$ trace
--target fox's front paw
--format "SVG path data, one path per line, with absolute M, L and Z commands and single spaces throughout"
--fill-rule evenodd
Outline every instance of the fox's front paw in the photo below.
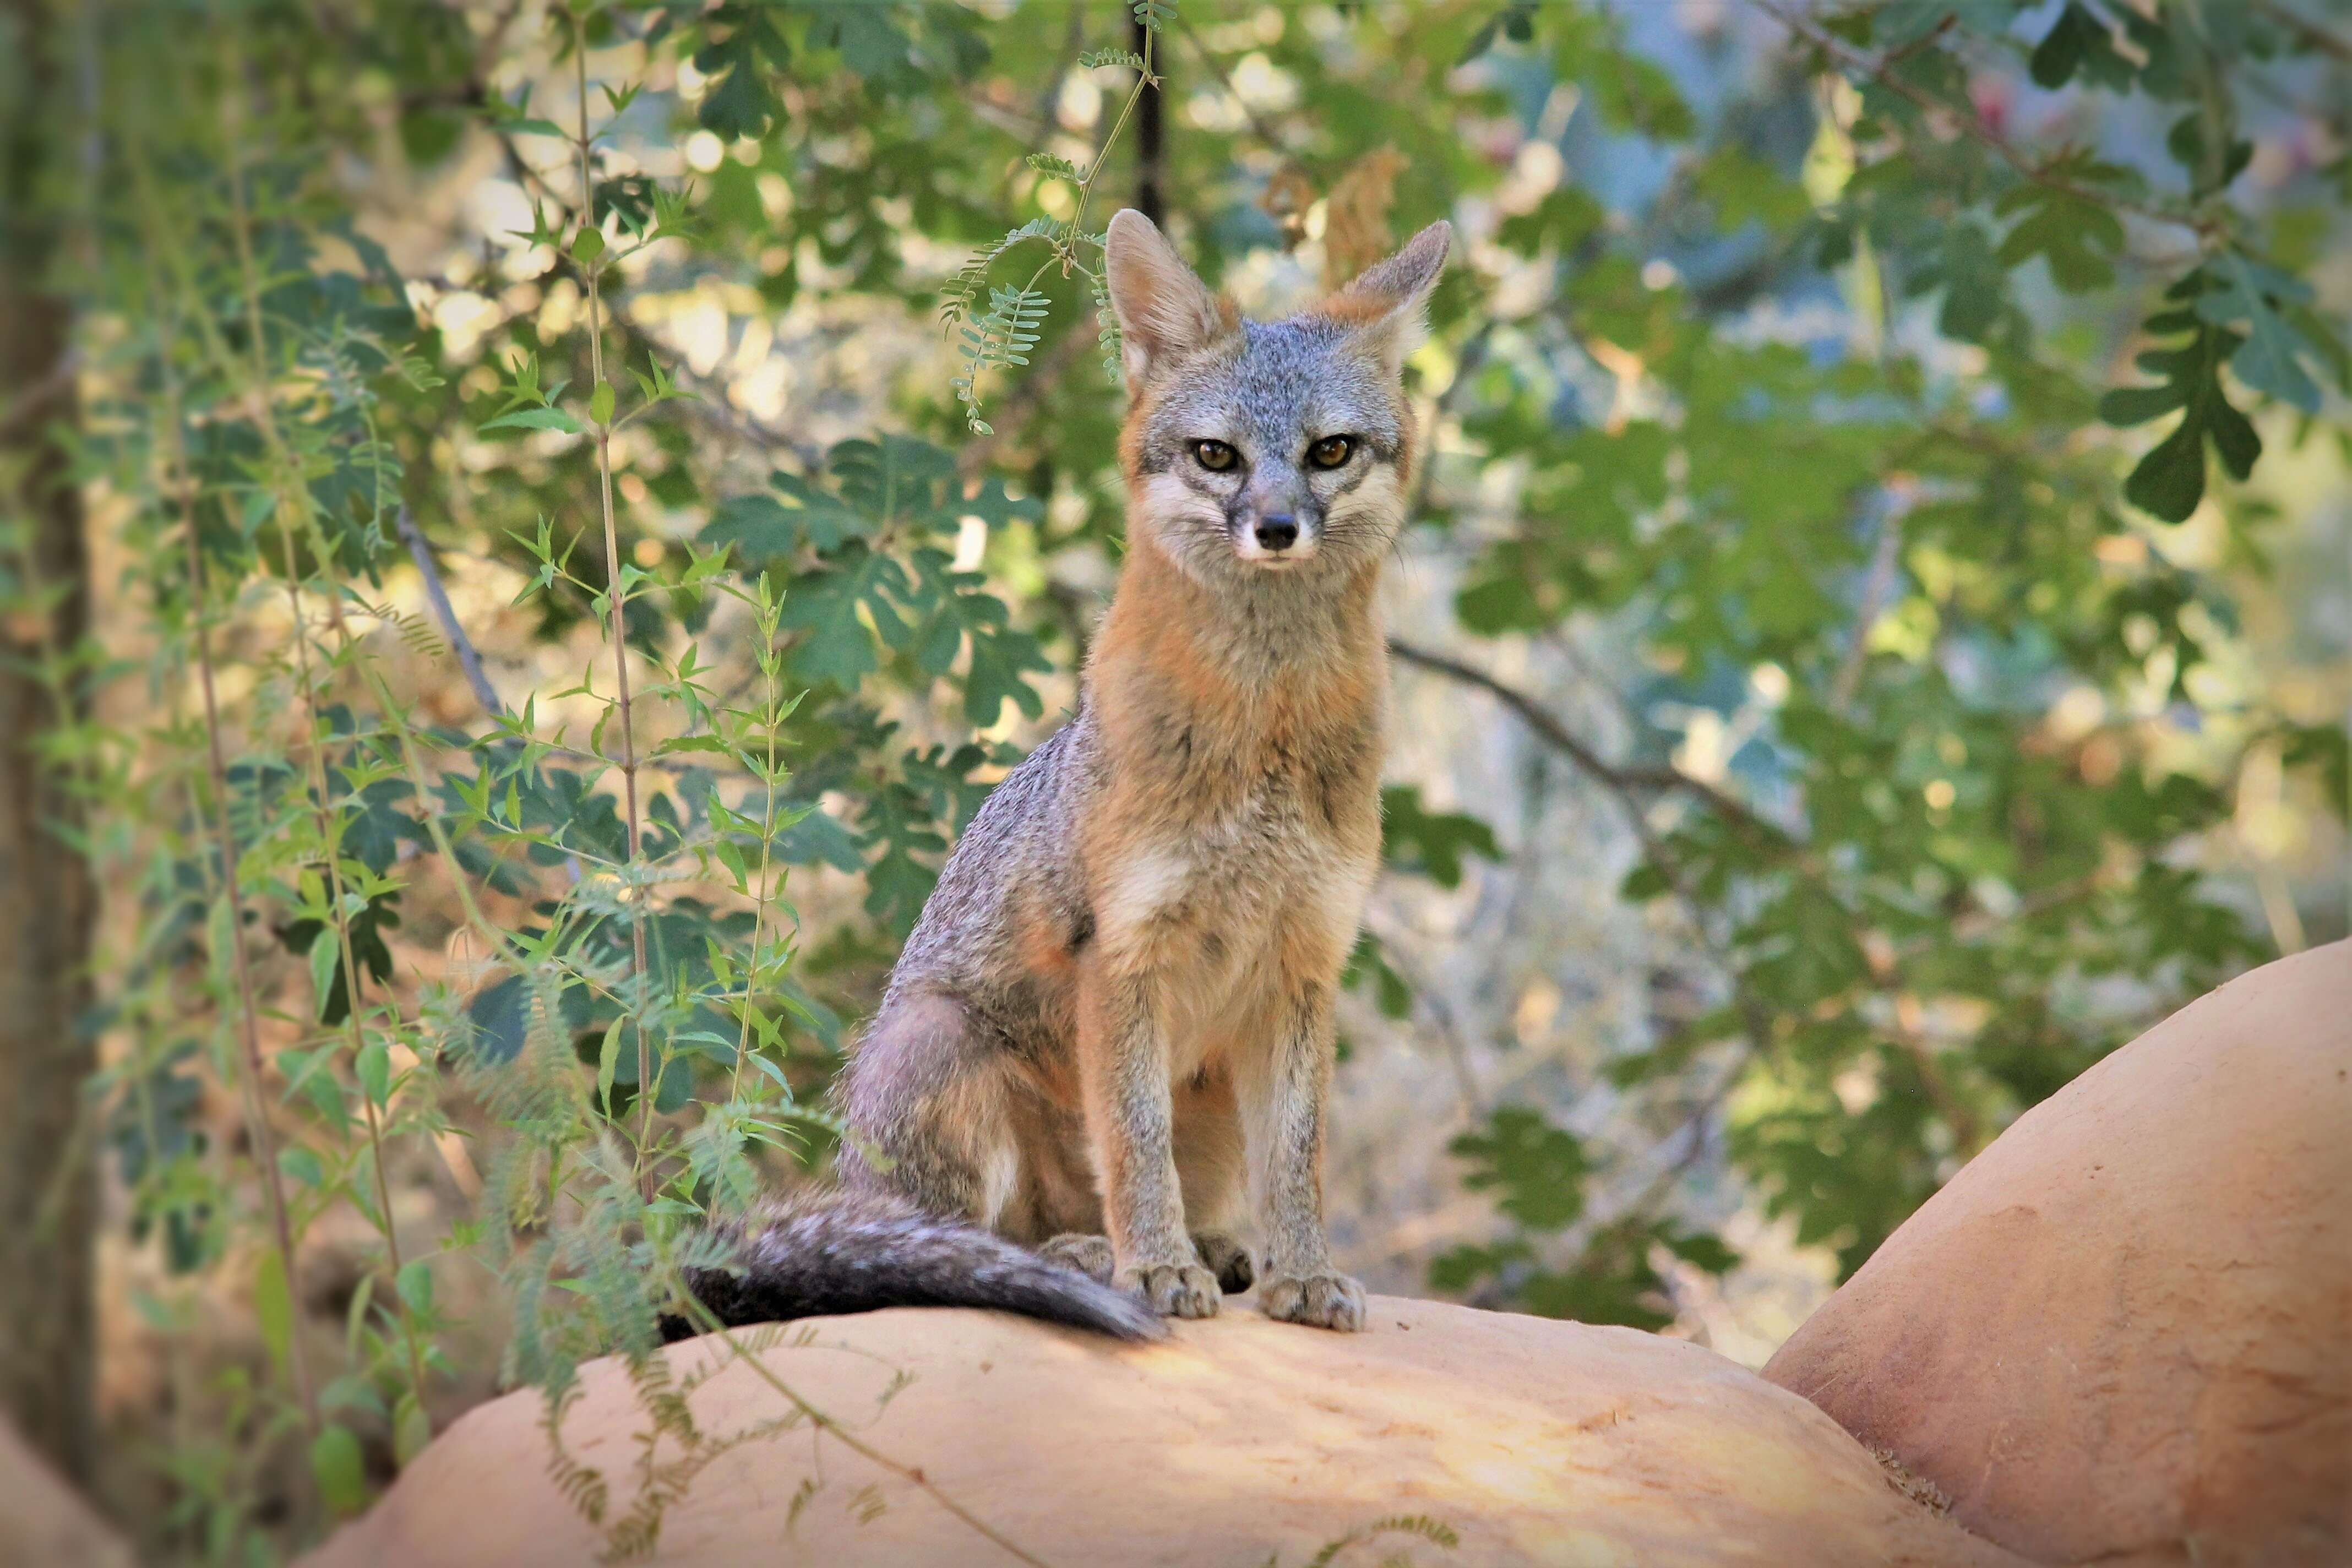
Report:
M 1199 1264 L 1145 1264 L 1119 1269 L 1113 1284 L 1139 1297 L 1161 1316 L 1199 1319 L 1216 1315 L 1222 1296 L 1215 1277 Z
M 1362 1286 L 1350 1277 L 1328 1271 L 1299 1277 L 1281 1277 L 1265 1279 L 1260 1284 L 1259 1301 L 1265 1315 L 1276 1320 L 1344 1331 L 1361 1331 L 1366 1325 L 1367 1310 Z

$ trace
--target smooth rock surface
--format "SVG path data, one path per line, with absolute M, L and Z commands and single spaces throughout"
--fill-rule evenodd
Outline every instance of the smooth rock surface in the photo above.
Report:
M 1351 1337 L 1269 1322 L 1232 1300 L 1218 1320 L 1180 1325 L 1172 1343 L 1129 1350 L 998 1314 L 904 1310 L 800 1324 L 762 1358 L 778 1377 L 1042 1562 L 1068 1568 L 1153 1564 L 1298 1568 L 1327 1544 L 1391 1515 L 1427 1515 L 1459 1536 L 1453 1551 L 1401 1534 L 1350 1549 L 1340 1563 L 1493 1564 L 2015 1568 L 2019 1560 L 1897 1493 L 1878 1463 L 1821 1411 L 1708 1350 L 1638 1332 L 1375 1297 L 1370 1331 Z M 663 1522 L 658 1563 L 692 1564 L 976 1565 L 1016 1563 L 912 1483 L 802 1427 L 729 1448 L 704 1466 Z M 383 1501 L 310 1559 L 312 1568 L 572 1564 L 591 1562 L 601 1542 L 550 1480 L 541 1401 L 527 1391 L 472 1411 L 420 1456 Z M 593 1363 L 562 1429 L 572 1456 L 604 1471 L 613 1520 L 632 1506 L 639 1414 L 617 1363 Z M 689 1396 L 697 1420 L 711 1434 L 738 1433 L 789 1407 L 747 1364 L 711 1374 Z M 670 1352 L 680 1376 L 720 1359 L 708 1340 Z M 913 1377 L 877 1414 L 877 1403 L 900 1370 Z
M 1811 1399 L 1868 1446 L 1884 1448 L 1947 1493 L 1963 1524 L 2039 1562 L 2278 1568 L 2352 1563 L 2352 942 L 2337 943 L 2258 969 L 2176 1014 L 2019 1120 L 1908 1221 L 1771 1360 L 1766 1377 Z
M 5 1420 L 0 1420 L 0 1568 L 131 1568 L 135 1559 L 129 1546 Z

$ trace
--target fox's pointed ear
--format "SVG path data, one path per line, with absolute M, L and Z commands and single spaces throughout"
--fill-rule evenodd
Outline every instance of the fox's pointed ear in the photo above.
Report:
M 1140 388 L 1159 366 L 1222 335 L 1231 325 L 1211 291 L 1175 252 L 1158 227 L 1141 213 L 1131 208 L 1119 211 L 1109 222 L 1106 237 L 1107 289 L 1122 336 L 1124 366 L 1130 392 Z
M 1426 226 L 1395 254 L 1370 267 L 1342 290 L 1337 300 L 1348 317 L 1363 321 L 1362 333 L 1376 344 L 1391 370 L 1399 367 L 1426 336 L 1426 304 L 1442 273 L 1451 245 L 1452 230 L 1449 223 L 1440 220 Z

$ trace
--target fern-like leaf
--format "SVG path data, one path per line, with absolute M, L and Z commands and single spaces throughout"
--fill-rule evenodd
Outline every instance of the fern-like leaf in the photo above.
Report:
M 1107 272 L 1089 272 L 1087 276 L 1093 298 L 1098 329 L 1098 342 L 1106 376 L 1116 385 L 1121 377 L 1123 363 L 1123 338 L 1108 289 Z
M 1049 301 L 1043 291 L 1024 286 L 1018 289 L 994 289 L 987 313 L 962 328 L 959 347 L 964 368 L 953 384 L 957 398 L 965 406 L 968 427 L 978 436 L 993 432 L 981 416 L 980 377 L 987 369 L 1028 365 L 1029 353 L 1037 344 Z
M 941 314 L 944 324 L 951 328 L 966 320 L 986 288 L 989 272 L 1002 257 L 1029 240 L 1041 238 L 1058 243 L 1065 228 L 1060 221 L 1046 216 L 1034 218 L 1013 229 L 968 261 L 941 289 Z

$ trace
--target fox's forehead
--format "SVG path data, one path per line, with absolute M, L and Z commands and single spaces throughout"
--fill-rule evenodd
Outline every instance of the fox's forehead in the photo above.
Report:
M 1361 437 L 1380 456 L 1392 455 L 1402 434 L 1400 391 L 1381 356 L 1351 326 L 1311 313 L 1273 322 L 1244 321 L 1239 333 L 1170 373 L 1145 416 L 1147 447 L 1212 438 L 1234 442 L 1260 453 L 1294 454 L 1303 440 L 1338 433 Z

